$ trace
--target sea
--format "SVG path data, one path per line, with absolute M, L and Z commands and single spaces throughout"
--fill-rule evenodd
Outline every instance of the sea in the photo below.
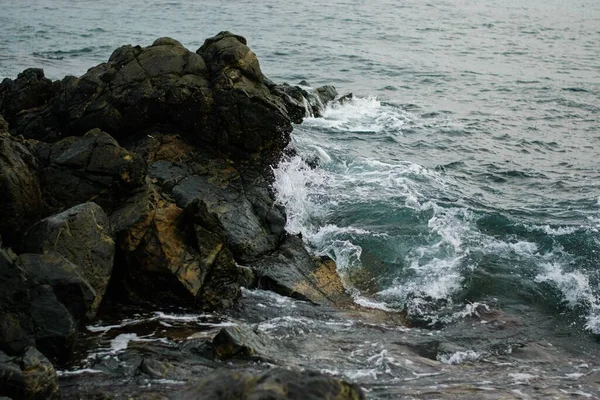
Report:
M 90 66 L 106 61 L 114 49 L 125 44 L 149 45 L 158 37 L 171 36 L 195 51 L 208 38 L 225 29 L 246 37 L 265 74 L 274 81 L 311 86 L 334 85 L 341 95 L 352 93 L 352 99 L 327 106 L 320 118 L 308 116 L 292 133 L 293 154 L 274 167 L 276 200 L 288 210 L 287 231 L 301 235 L 312 252 L 333 258 L 349 292 L 361 306 L 404 314 L 419 330 L 440 331 L 477 310 L 497 310 L 518 320 L 530 341 L 547 343 L 595 360 L 600 354 L 600 57 L 600 2 L 593 0 L 415 0 L 246 1 L 136 0 L 122 1 L 0 0 L 0 78 L 13 78 L 26 67 L 41 67 L 51 79 L 83 74 Z M 445 359 L 450 364 L 483 359 L 477 349 L 462 348 Z M 520 374 L 515 381 L 528 385 L 533 378 Z M 583 391 L 579 396 L 600 398 L 600 394 Z

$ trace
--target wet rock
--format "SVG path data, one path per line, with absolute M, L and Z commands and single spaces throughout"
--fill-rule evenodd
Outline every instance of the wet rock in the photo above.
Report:
M 80 268 L 76 265 L 72 263 L 57 252 L 51 251 L 44 254 L 21 254 L 16 261 L 27 277 L 30 286 L 36 286 L 47 285 L 51 287 L 58 300 L 65 306 L 76 321 L 81 322 L 86 321 L 95 315 L 94 302 L 97 297 L 96 292 L 85 278 L 79 272 Z
M 338 98 L 335 102 L 335 103 L 343 105 L 353 101 L 354 97 L 353 93 L 349 93 L 345 95 Z
M 18 245 L 25 230 L 43 214 L 44 207 L 38 172 L 40 165 L 34 150 L 25 140 L 11 136 L 7 131 L 5 121 L 0 118 L 0 193 L 0 218 L 2 222 L 0 226 L 0 234 L 7 245 Z
M 197 52 L 205 61 L 210 73 L 216 121 L 219 127 L 218 147 L 238 159 L 250 159 L 259 163 L 270 165 L 279 159 L 283 150 L 287 146 L 292 128 L 286 108 L 282 100 L 271 92 L 264 82 L 264 78 L 255 54 L 246 45 L 246 41 L 243 37 L 227 32 L 221 32 L 217 36 L 207 39 Z
M 80 136 L 91 129 L 98 128 L 109 133 L 118 140 L 142 135 L 158 126 L 172 128 L 197 145 L 209 147 L 240 161 L 249 161 L 264 165 L 276 162 L 290 139 L 291 125 L 287 110 L 279 96 L 273 94 L 266 84 L 255 55 L 247 46 L 245 38 L 226 32 L 209 39 L 195 54 L 172 38 L 160 38 L 146 48 L 128 45 L 115 50 L 107 62 L 91 68 L 81 77 L 69 77 L 49 86 L 52 90 L 41 105 L 34 93 L 39 84 L 30 80 L 18 84 L 27 89 L 22 96 L 29 96 L 38 107 L 29 111 L 27 117 L 14 121 L 13 129 L 28 138 L 55 142 L 61 136 Z M 9 96 L 18 86 L 16 82 L 5 82 L 2 98 L 7 105 Z M 15 102 L 11 114 L 22 113 L 29 104 Z
M 162 197 L 154 186 L 149 187 L 132 198 L 111 216 L 117 233 L 117 243 L 122 254 L 124 265 L 117 278 L 125 286 L 123 290 L 140 299 L 198 306 L 205 309 L 224 308 L 230 307 L 240 294 L 241 271 L 219 235 L 199 225 L 195 225 L 196 220 L 191 209 L 184 210 Z
M 342 281 L 337 273 L 335 263 L 329 259 L 314 259 L 305 248 L 300 237 L 289 236 L 275 254 L 270 255 L 251 265 L 256 272 L 259 287 L 302 300 L 306 300 L 321 304 L 333 304 L 341 306 L 352 303 L 350 296 L 346 293 Z
M 60 392 L 56 373 L 52 365 L 45 356 L 33 347 L 28 347 L 19 357 L 10 357 L 0 351 L 0 396 L 5 396 L 15 399 L 33 400 L 60 399 Z
M 47 218 L 41 221 L 28 230 L 25 236 L 23 248 L 27 251 L 33 253 L 46 254 L 50 252 L 57 252 L 74 264 L 70 269 L 75 269 L 89 284 L 93 288 L 94 298 L 92 303 L 86 306 L 86 314 L 89 319 L 94 317 L 105 293 L 112 273 L 115 248 L 112 229 L 108 217 L 96 203 L 85 203 L 69 209 L 59 214 Z M 89 296 L 89 291 L 84 297 Z
M 238 358 L 239 359 L 268 359 L 270 353 L 273 353 L 275 349 L 268 336 L 254 330 L 247 326 L 240 325 L 222 328 L 219 333 L 215 336 L 212 342 L 212 346 L 215 357 L 222 359 Z
M 34 327 L 31 318 L 31 300 L 24 272 L 14 264 L 16 257 L 5 250 L 0 248 L 0 350 L 12 355 L 19 354 L 25 347 L 35 344 Z
M 278 399 L 318 400 L 323 399 L 355 400 L 365 399 L 365 395 L 358 386 L 320 373 L 308 371 L 297 371 L 282 369 L 272 369 L 258 374 L 242 371 L 229 371 L 221 370 L 214 373 L 192 386 L 174 398 L 183 400 L 192 399 Z
M 19 74 L 16 80 L 5 79 L 0 85 L 0 111 L 10 123 L 15 122 L 17 115 L 42 106 L 52 99 L 55 94 L 52 81 L 46 78 L 42 69 L 34 68 L 29 68 Z
M 304 117 L 321 117 L 326 106 L 335 99 L 338 94 L 337 90 L 332 86 L 323 86 L 310 91 L 298 86 L 291 86 L 287 84 L 274 85 L 272 89 L 284 102 L 291 118 L 294 123 L 301 123 Z
M 138 371 L 152 378 L 159 379 L 168 377 L 171 372 L 174 368 L 171 364 L 163 362 L 150 358 L 144 358 L 139 367 Z
M 55 209 L 62 209 L 88 201 L 94 201 L 106 207 L 112 208 L 119 199 L 128 195 L 135 189 L 143 185 L 145 180 L 147 166 L 140 156 L 121 147 L 110 135 L 97 129 L 93 129 L 80 138 L 69 137 L 51 146 L 38 145 L 39 151 L 46 159 L 47 164 L 41 173 L 45 197 L 49 205 Z
M 76 339 L 77 327 L 73 317 L 65 306 L 57 297 L 54 288 L 58 288 L 57 292 L 64 296 L 73 287 L 72 283 L 76 278 L 72 275 L 67 277 L 68 273 L 63 273 L 64 281 L 60 281 L 61 272 L 47 270 L 54 268 L 52 264 L 45 264 L 43 260 L 28 263 L 27 256 L 22 256 L 18 259 L 4 250 L 0 250 L 0 350 L 10 355 L 19 355 L 26 347 L 35 345 L 48 357 L 58 361 L 65 361 L 69 358 Z M 22 267 L 23 262 L 28 269 Z
M 264 225 L 255 212 L 253 205 L 244 194 L 242 184 L 236 171 L 232 169 L 215 176 L 191 176 L 181 181 L 173 190 L 173 194 L 179 206 L 193 208 L 194 220 L 199 224 L 223 237 L 237 260 L 244 262 L 250 262 L 267 253 L 274 250 L 278 242 L 278 235 L 273 235 Z
M 50 285 L 40 285 L 30 289 L 31 309 L 31 318 L 36 345 L 44 355 L 53 360 L 62 363 L 66 362 L 70 359 L 77 337 L 78 332 L 76 323 L 66 307 L 59 300 Z

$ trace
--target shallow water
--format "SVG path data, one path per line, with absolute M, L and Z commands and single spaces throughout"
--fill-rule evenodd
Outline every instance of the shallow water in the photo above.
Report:
M 148 45 L 158 36 L 172 36 L 193 50 L 222 29 L 244 35 L 259 58 L 264 72 L 274 80 L 296 83 L 304 79 L 312 85 L 334 84 L 342 94 L 354 92 L 355 100 L 328 108 L 322 118 L 309 118 L 295 129 L 293 144 L 300 156 L 285 160 L 275 169 L 278 199 L 289 211 L 288 231 L 301 233 L 313 251 L 332 256 L 359 304 L 406 313 L 425 328 L 468 337 L 465 332 L 451 328 L 478 304 L 527 321 L 522 333 L 535 343 L 552 343 L 563 351 L 596 356 L 600 327 L 600 109 L 600 3 L 591 0 L 449 1 L 334 0 L 316 7 L 314 2 L 138 1 L 69 2 L 58 0 L 9 2 L 0 0 L 0 77 L 14 77 L 25 67 L 42 67 L 51 78 L 81 74 L 91 66 L 106 60 L 114 48 L 127 43 Z M 464 346 L 453 360 L 481 361 L 479 348 Z M 562 368 L 568 366 L 567 357 L 560 358 Z M 535 379 L 517 375 L 527 384 Z

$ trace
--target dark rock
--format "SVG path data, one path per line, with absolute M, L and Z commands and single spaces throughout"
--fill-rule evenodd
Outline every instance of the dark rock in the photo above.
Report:
M 228 359 L 233 358 L 263 360 L 268 359 L 270 353 L 272 354 L 275 350 L 268 336 L 254 330 L 247 326 L 240 325 L 236 326 L 222 328 L 218 334 L 214 338 L 212 342 L 213 354 L 220 359 Z
M 0 85 L 0 113 L 12 124 L 15 120 L 18 113 L 27 111 L 44 105 L 55 96 L 52 81 L 46 78 L 42 69 L 34 68 L 29 68 L 19 74 L 16 80 L 5 79 Z
M 168 363 L 163 362 L 150 358 L 144 358 L 139 367 L 138 371 L 152 378 L 159 379 L 168 377 L 174 367 Z
M 0 218 L 2 222 L 0 226 L 0 233 L 5 243 L 13 246 L 19 244 L 23 233 L 30 225 L 41 217 L 44 209 L 38 173 L 40 165 L 34 151 L 26 141 L 12 136 L 0 126 L 0 193 Z M 0 120 L 1 125 L 5 126 L 4 120 Z
M 92 303 L 94 293 L 85 280 L 78 275 L 74 265 L 56 253 L 43 255 L 31 254 L 24 254 L 18 257 L 10 255 L 8 251 L 0 250 L 0 350 L 10 355 L 20 354 L 27 346 L 36 345 L 47 357 L 60 362 L 65 362 L 70 358 L 77 334 L 76 318 L 83 318 L 88 308 Z
M 24 272 L 14 264 L 15 258 L 3 249 L 0 249 L 0 350 L 12 355 L 18 354 L 26 347 L 35 343 L 34 327 L 31 318 L 31 300 L 29 290 Z
M 291 86 L 286 83 L 281 85 L 275 85 L 272 89 L 284 102 L 290 117 L 294 123 L 301 123 L 304 117 L 321 117 L 326 105 L 333 101 L 338 94 L 336 90 L 333 86 L 325 86 L 309 91 L 298 86 Z
M 88 282 L 79 272 L 80 268 L 56 252 L 51 251 L 45 254 L 21 254 L 18 259 L 18 265 L 21 267 L 31 286 L 48 285 L 51 287 L 58 300 L 66 307 L 75 320 L 81 322 L 90 319 L 95 313 L 94 302 L 97 297 L 95 291 Z
M 33 400 L 60 399 L 60 392 L 56 373 L 52 365 L 47 358 L 33 347 L 28 347 L 19 357 L 10 357 L 0 351 L 0 396 L 6 396 L 14 399 Z
M 279 239 L 277 235 L 271 234 L 258 217 L 251 202 L 245 197 L 241 181 L 237 171 L 231 169 L 218 176 L 209 177 L 193 175 L 183 180 L 173 189 L 173 195 L 180 207 L 188 207 L 195 201 L 195 221 L 199 224 L 223 237 L 237 260 L 245 263 L 256 259 L 260 256 L 274 250 Z
M 45 197 L 50 206 L 55 209 L 64 209 L 88 201 L 94 201 L 106 207 L 113 207 L 116 201 L 144 184 L 147 169 L 144 160 L 138 155 L 123 148 L 107 133 L 95 129 L 88 132 L 81 138 L 70 137 L 62 140 L 46 149 L 42 145 L 38 146 L 41 154 L 47 153 L 47 165 L 42 172 L 42 179 Z
M 31 309 L 31 319 L 37 347 L 49 358 L 61 363 L 67 362 L 70 358 L 76 341 L 78 332 L 76 323 L 66 307 L 59 301 L 50 285 L 40 285 L 30 289 Z
M 77 271 L 89 284 L 95 293 L 93 303 L 86 306 L 88 318 L 93 318 L 102 300 L 112 273 L 115 248 L 112 229 L 108 217 L 96 203 L 84 203 L 41 221 L 28 230 L 25 236 L 23 248 L 28 252 L 43 254 L 54 251 L 60 254 L 72 263 Z
M 320 304 L 333 304 L 341 306 L 351 304 L 352 300 L 345 291 L 342 281 L 337 273 L 335 263 L 329 259 L 314 259 L 305 248 L 300 237 L 290 236 L 286 240 L 276 252 L 251 265 L 256 272 L 259 287 L 277 292 L 282 295 L 293 297 L 302 300 L 306 300 Z
M 240 281 L 243 277 L 231 254 L 220 235 L 194 224 L 193 209 L 184 210 L 162 197 L 154 187 L 150 186 L 145 191 L 141 192 L 113 213 L 111 217 L 115 224 L 118 246 L 121 252 L 124 264 L 118 278 L 132 295 L 140 300 L 165 301 L 178 304 L 193 305 L 203 308 L 209 309 L 230 307 L 240 294 Z
M 292 129 L 285 105 L 279 97 L 273 94 L 264 83 L 264 78 L 255 54 L 246 45 L 246 40 L 240 36 L 221 31 L 217 36 L 207 39 L 197 52 L 204 59 L 209 70 L 213 93 L 215 115 L 219 128 L 218 147 L 238 159 L 248 159 L 268 165 L 278 161 L 283 150 L 289 142 L 289 135 Z
M 319 99 L 322 104 L 325 105 L 334 100 L 338 94 L 338 93 L 334 86 L 328 85 L 315 89 L 314 93 Z
M 54 84 L 44 81 L 43 100 L 36 95 L 41 80 L 6 81 L 0 90 L 5 105 L 15 91 L 31 97 L 37 108 L 29 110 L 25 118 L 15 119 L 13 129 L 28 138 L 54 141 L 62 135 L 79 136 L 92 129 L 98 128 L 109 133 L 118 140 L 142 135 L 158 126 L 170 126 L 195 144 L 225 153 L 239 161 L 249 161 L 264 165 L 276 162 L 287 143 L 292 129 L 286 108 L 280 97 L 270 92 L 255 56 L 246 45 L 245 38 L 226 32 L 209 39 L 196 53 L 189 51 L 173 38 L 159 38 L 150 47 L 124 46 L 114 51 L 108 62 L 93 67 L 82 77 L 68 77 Z M 21 113 L 31 105 L 23 102 L 15 102 L 9 115 Z
M 343 105 L 349 102 L 353 101 L 354 97 L 353 93 L 349 93 L 343 96 L 342 96 L 335 101 L 335 103 Z
M 359 386 L 320 373 L 308 371 L 297 371 L 282 369 L 272 369 L 258 374 L 242 371 L 231 371 L 219 370 L 195 384 L 174 398 L 183 400 L 192 399 L 196 400 L 207 399 L 215 400 L 226 399 L 254 400 L 263 399 L 281 400 L 286 399 L 309 400 L 333 399 L 346 400 L 360 400 L 366 398 Z

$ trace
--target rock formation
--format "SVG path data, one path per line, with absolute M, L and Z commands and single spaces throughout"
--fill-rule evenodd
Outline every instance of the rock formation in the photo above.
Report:
M 126 45 L 114 51 L 108 61 L 91 68 L 82 76 L 51 82 L 40 69 L 27 69 L 14 80 L 5 79 L 0 86 L 0 237 L 0 371 L 15 370 L 15 375 L 0 375 L 0 393 L 35 398 L 56 396 L 54 381 L 44 374 L 52 368 L 32 346 L 56 363 L 69 361 L 80 328 L 94 318 L 105 300 L 157 306 L 180 306 L 221 311 L 234 305 L 242 287 L 260 287 L 317 303 L 341 304 L 349 300 L 331 261 L 312 258 L 300 239 L 287 236 L 285 211 L 276 204 L 270 188 L 271 166 L 280 160 L 289 141 L 293 125 L 306 116 L 318 116 L 325 104 L 338 94 L 332 86 L 311 92 L 299 87 L 274 84 L 263 75 L 257 59 L 243 37 L 222 31 L 193 53 L 171 38 L 160 38 L 148 47 Z M 223 333 L 214 344 L 218 357 L 229 357 L 223 347 L 233 338 Z M 325 393 L 334 393 L 342 383 L 321 377 Z M 276 372 L 287 380 L 296 379 L 287 372 Z M 20 372 L 13 362 L 24 356 Z

